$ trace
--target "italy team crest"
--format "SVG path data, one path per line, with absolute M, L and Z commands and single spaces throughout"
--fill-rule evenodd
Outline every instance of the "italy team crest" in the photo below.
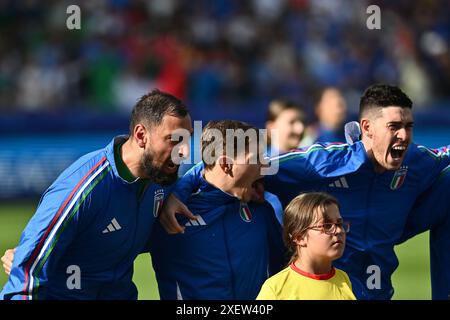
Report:
M 390 185 L 391 190 L 395 190 L 401 187 L 403 184 L 405 180 L 407 173 L 408 167 L 406 166 L 402 166 L 401 168 L 396 171 Z
M 162 189 L 158 189 L 160 190 L 155 191 L 154 201 L 153 212 L 154 217 L 156 217 L 158 216 L 160 211 L 163 204 L 164 198 L 164 190 Z
M 251 222 L 252 216 L 251 212 L 247 204 L 248 203 L 245 203 L 241 202 L 240 207 L 240 217 L 241 217 L 243 221 L 247 222 Z

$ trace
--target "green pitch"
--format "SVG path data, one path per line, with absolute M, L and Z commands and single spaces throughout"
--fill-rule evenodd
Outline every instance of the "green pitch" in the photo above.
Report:
M 393 282 L 395 290 L 394 299 L 431 299 L 431 294 L 429 268 L 428 234 L 423 234 L 396 248 L 400 264 L 393 277 Z M 13 203 L 0 204 L 0 255 L 2 255 L 7 248 L 11 248 L 17 245 L 22 231 L 33 213 L 37 202 Z M 151 266 L 151 262 L 149 254 L 142 254 L 135 260 L 135 270 L 134 281 L 138 288 L 139 292 L 139 299 L 159 299 L 156 281 Z M 8 277 L 1 270 L 0 275 L 0 285 L 2 288 Z

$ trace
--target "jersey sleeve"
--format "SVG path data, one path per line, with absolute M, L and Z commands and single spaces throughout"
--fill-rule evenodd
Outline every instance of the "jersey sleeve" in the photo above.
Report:
M 47 295 L 48 285 L 52 278 L 59 260 L 65 253 L 75 236 L 79 222 L 80 212 L 87 210 L 92 203 L 88 184 L 82 185 L 75 183 L 61 182 L 50 187 L 43 195 L 35 213 L 23 231 L 15 254 L 12 268 L 9 278 L 0 295 L 2 299 L 22 300 L 45 299 Z
M 431 229 L 436 226 L 440 225 L 444 219 L 445 212 L 448 211 L 446 203 L 446 191 L 450 186 L 450 166 L 449 149 L 447 145 L 437 149 L 432 149 L 419 145 L 415 145 L 418 150 L 428 155 L 427 159 L 421 158 L 417 160 L 423 160 L 426 164 L 426 173 L 421 181 L 420 190 L 420 195 L 417 199 L 411 211 L 408 216 L 406 224 L 403 233 L 398 242 L 401 243 L 421 233 Z M 429 160 L 433 164 L 430 167 Z M 429 159 L 430 156 L 433 160 Z
M 256 299 L 257 300 L 277 300 L 277 297 L 270 284 L 267 280 L 263 285 Z
M 327 178 L 337 177 L 355 172 L 363 162 L 362 152 L 362 147 L 359 143 L 350 147 L 348 144 L 315 144 L 307 148 L 300 149 L 272 158 L 270 163 L 274 168 L 271 173 L 264 177 L 265 185 L 266 190 L 278 196 L 284 206 L 300 192 L 305 192 L 311 190 L 316 190 L 322 187 Z
M 431 229 L 430 234 L 430 265 L 432 288 L 432 299 L 446 300 L 450 299 L 450 239 L 450 218 L 449 209 L 446 212 L 445 220 L 441 223 Z
M 446 145 L 448 146 L 443 146 L 439 148 L 433 149 L 432 150 L 440 157 L 445 159 L 446 158 L 448 159 L 450 156 L 450 145 Z
M 288 261 L 285 261 L 286 253 L 286 249 L 283 242 L 282 229 L 282 219 L 283 211 L 281 205 L 281 203 L 275 195 L 265 192 L 265 198 L 268 203 L 271 207 L 271 213 L 273 210 L 273 214 L 268 214 L 266 217 L 267 221 L 267 232 L 269 248 L 269 275 L 271 276 L 281 271 Z
M 352 284 L 350 279 L 347 273 L 343 271 L 342 272 L 344 276 L 345 281 L 349 287 L 350 289 L 351 291 L 352 289 Z
M 448 167 L 435 182 L 429 190 L 422 194 L 414 206 L 409 216 L 402 236 L 399 242 L 403 242 L 416 235 L 428 230 L 430 230 L 430 264 L 432 288 L 432 299 L 448 299 L 450 295 L 450 270 L 448 267 L 450 264 L 450 209 L 448 205 L 448 191 L 450 187 L 450 167 Z
M 200 186 L 200 181 L 201 173 L 205 167 L 202 161 L 186 172 L 184 176 L 179 179 L 178 180 L 172 192 L 181 202 L 185 203 L 193 192 Z
M 271 188 L 272 186 L 282 184 L 297 183 L 308 178 L 312 174 L 313 169 L 308 160 L 308 157 L 300 150 L 284 154 L 278 157 L 275 157 L 270 160 L 270 164 L 273 168 L 270 173 L 265 176 L 266 188 L 270 192 L 275 194 L 276 188 Z
M 447 195 L 446 191 L 450 188 L 450 166 L 448 169 L 444 170 L 431 187 L 423 193 L 420 196 L 416 201 L 409 215 L 402 235 L 399 241 L 401 243 L 423 232 L 440 226 L 445 220 L 449 213 Z
M 450 165 L 450 152 L 449 146 L 444 146 L 436 149 L 432 149 L 421 145 L 416 145 L 417 149 L 426 154 L 428 159 L 422 157 L 416 160 L 417 161 L 424 164 L 423 170 L 424 174 L 419 189 L 421 193 L 430 188 L 437 178 L 441 176 L 442 171 L 446 169 L 446 167 Z

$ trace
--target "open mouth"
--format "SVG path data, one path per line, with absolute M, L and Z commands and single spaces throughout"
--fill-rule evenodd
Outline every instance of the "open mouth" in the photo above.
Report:
M 261 179 L 259 179 L 252 183 L 252 197 L 253 201 L 259 202 L 263 202 L 264 200 L 264 187 L 263 180 Z
M 407 147 L 404 145 L 396 145 L 391 148 L 390 153 L 391 157 L 395 160 L 401 160 L 404 155 L 406 151 Z
M 165 166 L 167 170 L 167 171 L 172 172 L 174 172 L 178 170 L 178 165 L 174 164 L 172 161 L 168 161 L 168 162 Z

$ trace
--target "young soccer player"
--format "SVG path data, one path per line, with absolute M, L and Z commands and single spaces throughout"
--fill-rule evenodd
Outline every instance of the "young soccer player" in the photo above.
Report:
M 349 224 L 343 221 L 339 212 L 339 205 L 335 198 L 325 193 L 318 192 L 301 194 L 292 200 L 286 208 L 283 220 L 284 228 L 283 236 L 286 245 L 293 253 L 288 267 L 267 280 L 265 282 L 257 298 L 259 300 L 355 300 L 350 281 L 346 273 L 333 267 L 332 262 L 342 256 L 345 246 L 346 233 L 349 229 Z
M 196 300 L 254 300 L 265 280 L 282 269 L 285 264 L 281 225 L 282 208 L 280 203 L 275 201 L 276 197 L 265 194 L 265 201 L 261 203 L 252 203 L 252 184 L 260 177 L 263 164 L 260 160 L 263 147 L 257 137 L 257 128 L 242 122 L 230 120 L 210 121 L 203 131 L 201 141 L 204 169 L 198 173 L 199 187 L 187 200 L 187 206 L 196 216 L 198 220 L 190 220 L 180 217 L 180 223 L 186 228 L 182 234 L 169 235 L 158 222 L 154 225 L 149 247 L 161 299 Z M 239 129 L 249 137 L 242 139 L 241 147 L 232 139 L 225 138 L 230 131 L 238 135 Z M 214 151 L 208 160 L 208 150 Z M 251 138 L 251 131 L 256 134 Z

